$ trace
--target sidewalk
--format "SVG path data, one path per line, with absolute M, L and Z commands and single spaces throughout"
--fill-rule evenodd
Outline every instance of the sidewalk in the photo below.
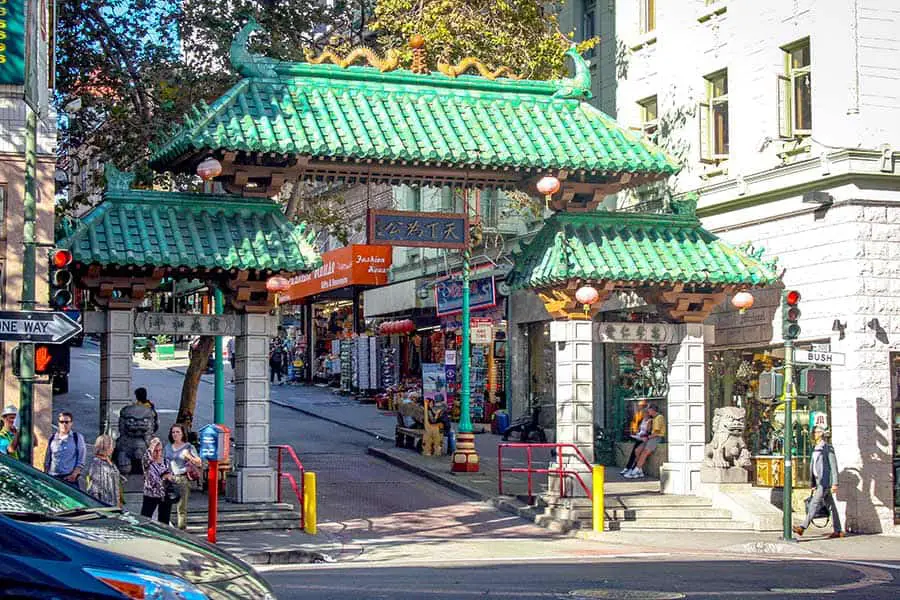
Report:
M 600 543 L 620 547 L 651 547 L 660 552 L 709 554 L 720 555 L 724 553 L 804 556 L 848 560 L 900 560 L 900 535 L 854 535 L 838 540 L 827 539 L 828 530 L 811 528 L 796 544 L 779 541 L 779 535 L 741 532 L 676 531 L 608 531 L 602 533 L 580 530 L 570 534 L 592 544 Z M 513 496 L 499 496 L 497 445 L 502 442 L 501 436 L 483 432 L 474 436 L 481 463 L 480 472 L 471 474 L 450 472 L 450 457 L 427 457 L 408 449 L 369 447 L 369 454 L 382 458 L 400 467 L 441 484 L 465 496 L 490 503 L 502 510 L 528 518 L 533 518 L 533 511 Z M 368 434 L 379 440 L 393 440 L 396 418 L 392 412 L 378 410 L 374 404 L 364 404 L 316 386 L 280 386 L 272 388 L 272 403 L 279 405 Z M 504 493 L 525 495 L 526 487 L 524 477 L 504 474 Z M 613 494 L 623 491 L 621 487 L 625 480 L 619 476 L 617 470 L 609 469 L 606 474 L 606 493 Z M 547 464 L 549 453 L 535 448 L 533 462 Z M 523 459 L 515 460 L 504 452 L 504 464 L 524 464 Z M 648 491 L 655 486 L 655 482 L 647 482 Z

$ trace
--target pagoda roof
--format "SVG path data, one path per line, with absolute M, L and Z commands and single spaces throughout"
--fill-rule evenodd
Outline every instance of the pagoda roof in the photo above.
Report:
M 772 285 L 779 279 L 774 261 L 766 262 L 761 259 L 761 253 L 734 247 L 703 228 L 694 214 L 654 214 L 623 212 L 596 211 L 580 213 L 558 213 L 549 218 L 537 235 L 516 258 L 516 266 L 510 277 L 513 288 L 548 288 L 578 282 L 624 287 L 693 285 L 698 288 L 713 289 Z
M 294 225 L 287 220 L 277 203 L 265 200 L 249 200 L 229 195 L 215 194 L 177 193 L 131 189 L 121 186 L 106 190 L 103 202 L 79 220 L 75 230 L 58 245 L 72 250 L 74 262 L 84 265 L 182 268 L 210 271 L 306 272 L 321 266 L 321 258 L 313 245 L 314 234 L 306 224 Z
M 637 133 L 628 130 L 586 101 L 590 96 L 590 67 L 573 48 L 568 53 L 575 63 L 575 76 L 554 81 L 520 80 L 511 78 L 459 75 L 455 71 L 419 73 L 385 66 L 381 60 L 369 58 L 377 67 L 278 61 L 249 53 L 246 44 L 255 22 L 242 29 L 232 46 L 231 63 L 243 79 L 210 105 L 202 104 L 151 154 L 153 168 L 192 172 L 197 163 L 210 153 L 240 162 L 240 156 L 255 155 L 246 165 L 259 165 L 258 155 L 267 156 L 269 168 L 295 169 L 313 177 L 328 178 L 327 165 L 336 172 L 335 162 L 363 163 L 383 174 L 386 165 L 441 169 L 447 172 L 469 170 L 468 182 L 488 183 L 490 178 L 474 172 L 475 168 L 505 172 L 505 177 L 495 176 L 497 185 L 513 185 L 533 174 L 552 172 L 577 175 L 579 182 L 618 180 L 625 174 L 645 176 L 648 181 L 676 173 L 680 167 L 660 149 Z

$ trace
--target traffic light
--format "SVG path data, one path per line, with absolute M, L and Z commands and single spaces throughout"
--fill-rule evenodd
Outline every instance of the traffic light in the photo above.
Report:
M 69 268 L 72 262 L 73 258 L 71 251 L 64 249 L 53 249 L 50 254 L 50 306 L 56 309 L 61 309 L 71 304 L 73 297 L 72 285 L 73 283 L 73 274 Z
M 801 329 L 798 322 L 801 315 L 801 312 L 798 305 L 801 298 L 800 293 L 795 290 L 785 290 L 782 296 L 782 314 L 783 336 L 783 340 L 796 340 L 799 336 Z
M 68 344 L 36 344 L 34 351 L 34 371 L 35 375 L 52 375 L 58 373 L 64 373 L 70 371 L 70 353 Z

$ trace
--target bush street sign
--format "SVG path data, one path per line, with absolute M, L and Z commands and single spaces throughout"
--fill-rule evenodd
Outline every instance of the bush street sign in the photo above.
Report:
M 795 362 L 807 364 L 830 365 L 845 365 L 845 355 L 841 353 L 815 351 L 795 350 L 794 357 Z
M 0 311 L 0 341 L 13 342 L 26 342 L 60 344 L 65 342 L 72 338 L 82 331 L 81 326 L 65 314 L 61 312 L 15 311 Z

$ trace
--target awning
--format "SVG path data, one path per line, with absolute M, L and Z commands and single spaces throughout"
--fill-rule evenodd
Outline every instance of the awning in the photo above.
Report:
M 297 302 L 324 292 L 352 286 L 372 287 L 386 285 L 392 257 L 392 246 L 361 245 L 349 245 L 323 254 L 321 267 L 310 273 L 301 274 L 290 279 L 291 287 L 279 296 L 281 302 Z

